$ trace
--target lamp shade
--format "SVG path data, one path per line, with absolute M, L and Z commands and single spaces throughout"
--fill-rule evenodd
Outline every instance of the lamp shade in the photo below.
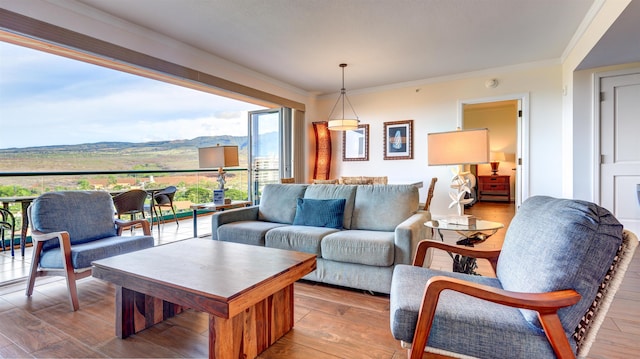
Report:
M 506 160 L 506 157 L 504 152 L 491 152 L 490 159 L 492 161 L 498 162 L 502 162 Z
M 488 129 L 484 129 L 462 130 L 437 133 L 429 133 L 427 138 L 428 144 L 428 165 L 452 165 L 475 164 L 489 163 L 489 136 Z
M 328 122 L 328 129 L 331 130 L 345 131 L 350 130 L 354 130 L 358 129 L 359 124 L 359 120 L 357 119 L 330 119 Z
M 218 146 L 212 147 L 204 147 L 198 149 L 199 161 L 199 168 L 215 168 L 235 166 L 239 166 L 238 155 L 238 146 Z

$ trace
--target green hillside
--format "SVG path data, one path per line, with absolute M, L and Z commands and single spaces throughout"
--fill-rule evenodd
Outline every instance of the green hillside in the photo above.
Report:
M 137 143 L 119 142 L 104 142 L 87 144 L 0 149 L 0 172 L 38 172 L 71 171 L 169 170 L 186 169 L 198 169 L 198 148 L 217 145 L 239 145 L 240 166 L 246 167 L 247 151 L 247 137 L 221 136 L 197 137 L 190 140 L 178 140 Z

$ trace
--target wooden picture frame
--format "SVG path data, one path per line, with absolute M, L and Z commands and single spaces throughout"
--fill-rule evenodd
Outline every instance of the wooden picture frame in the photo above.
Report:
M 406 120 L 402 121 L 384 122 L 384 160 L 396 160 L 413 159 L 413 120 Z
M 369 161 L 369 124 L 360 124 L 356 130 L 351 130 L 343 131 L 342 154 L 342 161 Z

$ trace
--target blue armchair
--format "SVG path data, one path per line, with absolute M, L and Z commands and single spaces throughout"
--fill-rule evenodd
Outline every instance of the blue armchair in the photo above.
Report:
M 594 204 L 583 201 L 537 196 L 525 201 L 510 224 L 501 250 L 486 250 L 446 244 L 438 241 L 423 241 L 419 244 L 413 265 L 398 265 L 393 273 L 390 301 L 392 335 L 408 348 L 410 358 L 422 358 L 423 351 L 455 356 L 460 355 L 485 358 L 569 358 L 586 356 L 638 244 L 638 239 L 633 233 L 626 231 L 610 212 Z M 486 277 L 421 268 L 422 261 L 428 248 L 442 249 L 473 257 L 488 259 L 496 273 L 496 277 Z
M 154 239 L 150 234 L 150 226 L 147 220 L 125 221 L 116 218 L 112 198 L 109 193 L 98 191 L 62 191 L 45 193 L 35 199 L 28 209 L 29 222 L 31 226 L 34 245 L 33 258 L 26 293 L 27 297 L 32 295 L 36 277 L 54 275 L 66 277 L 72 310 L 77 311 L 79 306 L 75 280 L 91 275 L 92 261 L 155 246 Z M 132 226 L 133 224 L 142 225 L 144 236 L 121 236 L 123 228 Z

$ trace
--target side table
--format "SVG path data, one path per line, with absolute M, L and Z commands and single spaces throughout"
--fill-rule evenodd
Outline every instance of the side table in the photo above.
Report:
M 504 201 L 509 202 L 511 201 L 510 184 L 510 176 L 506 175 L 492 175 L 488 176 L 478 176 L 478 201 Z
M 205 203 L 195 204 L 190 205 L 190 208 L 193 212 L 193 237 L 196 238 L 198 237 L 197 232 L 197 214 L 198 210 L 206 210 L 212 212 L 223 211 L 227 209 L 239 208 L 243 207 L 247 207 L 251 205 L 251 201 L 233 201 L 229 204 L 216 204 L 212 202 Z
M 444 219 L 439 220 L 433 220 L 425 222 L 425 226 L 435 230 L 439 234 L 441 241 L 444 241 L 443 231 L 453 231 L 462 237 L 455 244 L 462 245 L 473 246 L 474 244 L 483 242 L 505 226 L 501 223 L 483 220 L 476 220 L 476 225 L 464 225 L 449 223 Z M 453 271 L 470 274 L 478 274 L 474 271 L 477 267 L 476 259 L 474 258 L 457 255 L 448 252 L 449 256 L 453 259 Z

